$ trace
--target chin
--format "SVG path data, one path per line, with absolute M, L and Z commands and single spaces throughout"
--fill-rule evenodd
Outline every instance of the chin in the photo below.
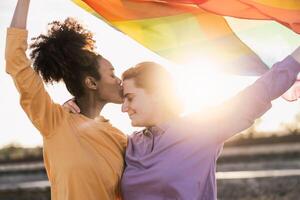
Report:
M 112 103 L 118 104 L 122 104 L 123 102 L 123 100 L 120 96 L 120 98 L 113 100 Z
M 139 122 L 132 121 L 131 120 L 131 125 L 134 127 L 142 127 L 144 126 L 138 123 Z
M 115 104 L 122 104 L 123 103 L 123 99 L 116 101 Z
M 137 124 L 135 122 L 131 121 L 131 126 L 136 127 L 137 127 Z

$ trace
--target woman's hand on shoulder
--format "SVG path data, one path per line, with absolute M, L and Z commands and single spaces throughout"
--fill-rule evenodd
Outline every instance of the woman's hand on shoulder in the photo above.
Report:
M 71 113 L 77 114 L 80 113 L 80 109 L 76 103 L 75 100 L 75 98 L 71 98 L 73 99 L 70 99 L 63 104 L 64 109 L 65 108 Z

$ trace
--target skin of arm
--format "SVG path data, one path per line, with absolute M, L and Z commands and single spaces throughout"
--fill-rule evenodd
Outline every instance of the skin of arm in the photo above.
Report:
M 27 21 L 28 12 L 30 3 L 30 0 L 18 0 L 17 5 L 14 12 L 13 18 L 11 22 L 10 27 L 13 28 L 26 29 Z
M 291 56 L 299 63 L 300 63 L 300 47 L 298 47 L 292 54 Z

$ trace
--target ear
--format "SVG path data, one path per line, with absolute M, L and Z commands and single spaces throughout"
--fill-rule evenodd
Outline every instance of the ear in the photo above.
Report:
M 84 80 L 85 87 L 89 88 L 87 89 L 96 90 L 97 88 L 97 83 L 96 79 L 90 76 L 86 76 Z

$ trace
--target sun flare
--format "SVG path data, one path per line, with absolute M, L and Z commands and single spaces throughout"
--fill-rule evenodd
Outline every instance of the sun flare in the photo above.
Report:
M 189 65 L 184 67 L 180 66 L 173 67 L 171 71 L 174 77 L 178 91 L 179 97 L 183 100 L 185 108 L 185 114 L 198 111 L 204 108 L 217 105 L 221 103 L 235 94 L 251 83 L 257 78 L 253 77 L 245 77 L 230 75 L 222 73 L 214 68 L 210 67 L 203 67 L 203 62 L 201 67 L 198 62 L 194 62 Z

